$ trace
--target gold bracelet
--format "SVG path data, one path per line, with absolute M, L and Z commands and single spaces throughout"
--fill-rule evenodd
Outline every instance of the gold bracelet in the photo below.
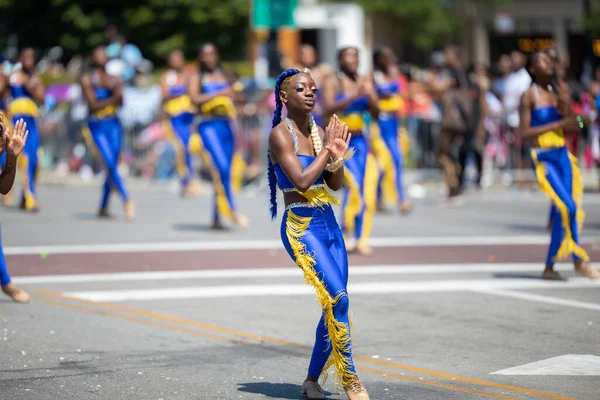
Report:
M 335 172 L 340 169 L 343 165 L 345 161 L 346 160 L 342 157 L 340 158 L 339 158 L 332 163 L 327 164 L 326 168 L 325 169 L 330 172 Z

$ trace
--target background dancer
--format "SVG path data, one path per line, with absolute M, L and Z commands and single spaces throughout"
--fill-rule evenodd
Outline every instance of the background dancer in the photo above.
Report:
M 377 122 L 378 128 L 371 131 L 373 148 L 376 153 L 382 175 L 380 179 L 382 200 L 386 203 L 399 204 L 400 211 L 404 214 L 411 212 L 411 206 L 406 199 L 402 180 L 404 159 L 401 144 L 401 133 L 398 114 L 403 105 L 403 101 L 400 95 L 400 72 L 396 64 L 396 58 L 390 47 L 382 47 L 375 51 L 373 57 L 374 68 L 373 79 L 379 98 L 379 117 Z
M 6 163 L 3 167 L 0 173 L 0 192 L 3 196 L 10 192 L 14 182 L 17 165 L 17 160 L 25 146 L 28 135 L 27 124 L 22 119 L 17 121 L 15 125 L 14 131 L 11 135 L 2 115 L 0 113 L 0 154 L 6 154 Z M 20 303 L 26 303 L 30 300 L 30 296 L 26 292 L 11 281 L 4 255 L 0 232 L 0 284 L 2 291 L 14 301 Z
M 121 106 L 123 101 L 123 85 L 119 78 L 109 76 L 104 69 L 108 60 L 105 46 L 98 46 L 93 50 L 92 57 L 94 68 L 92 72 L 84 74 L 81 79 L 82 90 L 88 105 L 89 111 L 88 123 L 89 131 L 83 131 L 88 140 L 88 144 L 102 157 L 107 173 L 104 185 L 101 203 L 98 215 L 100 217 L 108 217 L 108 207 L 110 194 L 113 188 L 118 191 L 124 204 L 125 216 L 127 220 L 133 220 L 135 216 L 135 207 L 127 192 L 124 182 L 118 171 L 118 166 L 121 148 L 122 136 L 122 129 L 117 114 L 117 107 Z
M 371 80 L 367 77 L 358 76 L 359 54 L 358 49 L 351 47 L 346 47 L 338 50 L 338 59 L 340 71 L 337 75 L 329 78 L 323 90 L 323 102 L 325 115 L 340 113 L 340 120 L 346 124 L 352 134 L 350 146 L 356 149 L 356 154 L 346 165 L 347 169 L 344 175 L 346 191 L 343 203 L 344 224 L 344 231 L 353 233 L 356 240 L 355 251 L 363 255 L 369 255 L 373 252 L 368 246 L 368 242 L 371 232 L 373 215 L 376 208 L 376 203 L 378 176 L 378 168 L 375 156 L 371 153 L 366 136 L 366 125 L 364 119 L 364 115 L 367 111 L 371 113 L 374 119 L 378 117 L 377 96 Z
M 10 90 L 12 99 L 9 108 L 9 112 L 13 118 L 13 123 L 21 119 L 26 122 L 30 134 L 24 152 L 24 157 L 21 158 L 20 165 L 23 175 L 23 190 L 21 199 L 20 208 L 30 212 L 40 211 L 35 187 L 38 170 L 38 152 L 40 148 L 40 137 L 36 121 L 39 114 L 38 105 L 44 104 L 45 90 L 41 78 L 35 71 L 36 61 L 36 54 L 34 49 L 26 48 L 21 51 L 19 58 L 20 67 L 15 70 L 9 77 Z
M 561 280 L 561 276 L 554 269 L 554 262 L 572 256 L 576 272 L 591 279 L 600 279 L 600 273 L 589 266 L 589 256 L 579 244 L 579 235 L 584 216 L 581 204 L 583 193 L 582 180 L 576 158 L 567 150 L 564 131 L 571 132 L 580 128 L 583 124 L 581 117 L 569 114 L 561 115 L 560 111 L 568 112 L 569 108 L 561 104 L 570 100 L 568 95 L 557 96 L 551 85 L 554 73 L 553 63 L 549 55 L 543 52 L 536 52 L 528 60 L 527 70 L 530 74 L 533 82 L 531 86 L 522 96 L 520 108 L 520 131 L 524 138 L 531 141 L 531 154 L 537 178 L 543 191 L 553 202 L 556 210 L 552 218 L 553 222 L 550 245 L 546 261 L 546 267 L 542 275 L 544 279 Z
M 221 217 L 231 218 L 238 227 L 246 228 L 249 222 L 245 216 L 238 212 L 234 196 L 241 186 L 245 164 L 241 151 L 236 151 L 236 140 L 233 120 L 236 115 L 233 99 L 235 95 L 243 90 L 243 85 L 224 73 L 220 68 L 218 51 L 214 45 L 209 43 L 202 46 L 198 55 L 200 69 L 199 74 L 195 74 L 190 80 L 189 93 L 193 103 L 197 106 L 202 118 L 198 126 L 197 146 L 205 164 L 210 169 L 215 191 L 215 200 L 212 229 L 223 229 Z
M 350 400 L 365 400 L 369 398 L 364 386 L 357 377 L 353 364 L 348 310 L 349 304 L 346 288 L 348 280 L 348 262 L 343 238 L 330 204 L 339 204 L 338 200 L 326 191 L 324 184 L 336 191 L 342 186 L 344 174 L 343 163 L 349 156 L 347 150 L 351 139 L 347 126 L 334 115 L 331 119 L 325 134 L 316 124 L 310 114 L 316 103 L 316 85 L 309 75 L 293 69 L 286 71 L 278 77 L 275 88 L 276 104 L 273 120 L 273 129 L 269 137 L 269 152 L 268 156 L 271 211 L 272 219 L 277 215 L 276 184 L 283 191 L 286 208 L 281 227 L 281 236 L 286 250 L 303 271 L 306 281 L 315 288 L 318 300 L 323 310 L 323 315 L 317 328 L 317 336 L 306 381 L 302 384 L 302 391 L 310 399 L 325 399 L 322 388 L 317 382 L 320 375 L 332 363 Z M 281 122 L 282 104 L 286 105 L 288 116 L 285 121 Z
M 177 153 L 176 160 L 176 170 L 182 181 L 182 197 L 198 195 L 200 189 L 198 181 L 194 179 L 194 174 L 191 155 L 189 149 L 189 145 L 191 134 L 191 127 L 194 117 L 195 110 L 187 92 L 189 81 L 184 71 L 185 61 L 183 53 L 178 49 L 170 53 L 167 60 L 169 69 L 163 73 L 160 79 L 160 84 L 162 95 L 163 107 L 169 118 L 164 124 L 166 134 L 175 147 Z

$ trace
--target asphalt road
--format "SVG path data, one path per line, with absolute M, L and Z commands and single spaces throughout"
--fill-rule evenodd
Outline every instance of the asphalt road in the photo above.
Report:
M 278 222 L 269 221 L 266 196 L 246 191 L 239 199 L 240 209 L 251 218 L 250 230 L 209 231 L 211 201 L 208 192 L 197 199 L 180 199 L 172 191 L 131 189 L 138 206 L 138 219 L 131 223 L 124 222 L 118 200 L 113 199 L 114 220 L 100 221 L 93 216 L 100 196 L 95 187 L 49 186 L 39 188 L 43 211 L 31 216 L 10 208 L 0 209 L 4 247 L 12 277 L 35 297 L 31 304 L 19 305 L 0 297 L 0 399 L 303 399 L 298 390 L 304 378 L 319 312 L 313 294 L 280 246 Z M 458 207 L 444 207 L 435 193 L 415 202 L 415 213 L 404 217 L 393 212 L 375 216 L 372 258 L 350 255 L 350 297 L 353 322 L 355 363 L 373 399 L 597 399 L 600 392 L 600 284 L 576 277 L 567 263 L 558 266 L 569 281 L 552 283 L 538 279 L 546 253 L 548 201 L 536 193 L 496 191 L 471 195 Z M 586 195 L 587 220 L 582 237 L 593 260 L 600 258 L 600 196 Z M 330 379 L 325 386 L 331 399 L 344 399 Z

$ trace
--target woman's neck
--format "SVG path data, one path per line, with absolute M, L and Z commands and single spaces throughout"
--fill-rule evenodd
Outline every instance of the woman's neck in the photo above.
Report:
M 538 86 L 542 86 L 544 88 L 552 84 L 552 77 L 547 77 L 539 78 L 541 77 L 536 77 L 535 82 Z
M 356 72 L 350 72 L 346 70 L 342 69 L 341 71 L 343 75 L 353 81 L 357 81 L 359 77 L 358 73 Z
M 309 114 L 298 113 L 294 113 L 288 109 L 288 118 L 294 122 L 297 126 L 300 131 L 304 136 L 308 136 L 310 133 L 308 126 L 309 124 Z

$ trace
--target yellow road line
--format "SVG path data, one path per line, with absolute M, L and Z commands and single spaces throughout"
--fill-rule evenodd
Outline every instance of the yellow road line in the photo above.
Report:
M 133 314 L 200 328 L 212 331 L 278 345 L 297 348 L 312 349 L 310 346 L 261 335 L 231 329 L 214 325 L 158 313 L 115 304 L 90 301 L 64 295 L 60 293 L 44 290 L 38 290 L 37 293 L 46 296 L 93 305 L 99 307 L 126 312 Z M 433 370 L 401 364 L 389 361 L 385 361 L 357 355 L 353 355 L 353 358 L 358 361 L 407 371 L 419 374 L 433 376 L 440 378 L 481 386 L 524 394 L 530 396 L 545 398 L 551 400 L 578 400 L 578 399 L 525 388 L 451 374 Z M 416 379 L 421 383 L 422 379 Z

